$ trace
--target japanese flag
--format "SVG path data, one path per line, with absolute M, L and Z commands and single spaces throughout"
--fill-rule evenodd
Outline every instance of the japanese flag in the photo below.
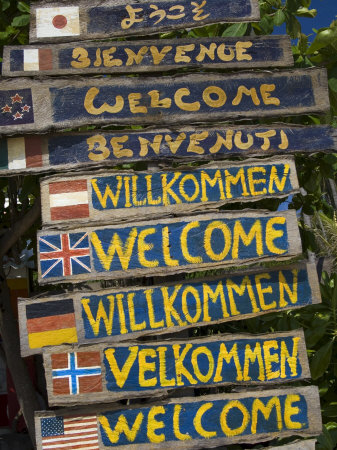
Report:
M 79 7 L 57 7 L 53 8 L 36 8 L 36 34 L 38 38 L 51 37 L 75 36 L 80 34 L 80 30 Z

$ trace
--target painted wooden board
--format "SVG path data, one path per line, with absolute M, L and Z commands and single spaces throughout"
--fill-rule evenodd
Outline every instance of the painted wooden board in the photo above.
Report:
M 158 161 L 162 163 L 183 160 L 188 161 L 200 159 L 213 159 L 237 156 L 266 155 L 301 152 L 307 153 L 337 151 L 337 135 L 335 130 L 326 126 L 291 126 L 283 124 L 268 126 L 221 126 L 210 128 L 184 128 L 114 132 L 97 130 L 93 132 L 79 133 L 68 133 L 8 138 L 0 139 L 0 175 L 12 175 L 24 173 L 36 173 L 52 171 L 64 171 L 97 167 L 101 168 L 138 161 Z
M 208 214 L 176 218 L 97 227 L 66 230 L 46 230 L 38 232 L 38 252 L 39 280 L 41 284 L 60 282 L 78 282 L 90 280 L 112 278 L 116 279 L 138 276 L 166 275 L 232 265 L 241 265 L 263 260 L 288 259 L 301 254 L 301 243 L 295 210 L 272 212 L 243 210 L 245 211 Z
M 262 198 L 287 196 L 299 192 L 295 161 L 291 157 L 211 164 L 196 168 L 186 167 L 153 172 L 149 171 L 145 172 L 125 171 L 107 172 L 101 171 L 85 173 L 76 176 L 69 174 L 64 177 L 53 177 L 44 179 L 41 184 L 42 224 L 47 225 L 76 222 L 85 223 L 119 222 L 124 219 L 129 220 L 142 220 L 156 216 L 166 216 L 174 214 L 184 214 L 197 211 L 204 212 L 208 209 L 235 202 L 257 201 Z
M 115 289 L 111 288 L 97 291 L 76 291 L 60 295 L 53 295 L 31 299 L 21 299 L 19 303 L 19 311 L 21 354 L 25 356 L 41 353 L 45 350 L 56 351 L 61 344 L 78 345 L 104 342 L 109 344 L 137 338 L 146 335 L 174 333 L 196 326 L 209 326 L 231 321 L 251 318 L 268 313 L 303 307 L 321 302 L 320 290 L 315 265 L 303 262 L 271 269 L 245 270 L 215 277 L 174 282 L 148 287 L 136 287 Z
M 62 347 L 55 353 L 44 353 L 43 357 L 49 405 L 75 405 L 115 401 L 127 398 L 146 397 L 163 394 L 173 389 L 210 387 L 230 385 L 271 385 L 310 378 L 310 374 L 303 330 L 263 335 L 248 335 L 238 334 L 223 336 L 217 335 L 210 338 L 179 340 L 170 340 L 148 343 L 131 342 L 122 344 L 87 346 L 83 349 Z
M 329 103 L 326 71 L 321 69 L 297 70 L 272 73 L 268 72 L 225 74 L 196 74 L 173 77 L 141 78 L 134 77 L 114 78 L 64 78 L 41 80 L 34 80 L 22 78 L 6 79 L 0 83 L 0 134 L 9 134 L 29 132 L 38 132 L 94 124 L 136 125 L 147 124 L 151 125 L 219 121 L 230 119 L 292 115 L 323 112 L 329 110 Z
M 291 443 L 287 444 L 283 446 L 271 447 L 266 448 L 266 450 L 315 450 L 316 444 L 316 439 L 308 439 L 306 440 L 297 440 Z
M 121 449 L 127 448 L 140 450 L 169 449 L 175 448 L 182 449 L 192 448 L 197 449 L 243 443 L 263 442 L 277 438 L 292 436 L 300 436 L 307 437 L 319 435 L 322 429 L 322 423 L 318 387 L 309 386 L 237 393 L 211 395 L 189 398 L 170 399 L 163 402 L 152 403 L 129 406 L 123 405 L 89 406 L 84 409 L 69 409 L 36 413 L 35 419 L 37 440 L 37 450 L 50 450 L 53 442 L 62 449 L 65 442 L 69 442 L 69 430 L 76 430 L 79 434 L 78 442 L 83 443 L 82 450 L 89 450 L 85 440 L 90 441 L 90 450 Z
M 291 50 L 291 42 L 289 36 L 264 36 L 260 37 L 223 37 L 201 38 L 193 41 L 189 38 L 137 41 L 74 43 L 54 45 L 18 46 L 4 46 L 4 52 L 2 70 L 3 76 L 44 75 L 60 75 L 94 73 L 113 73 L 148 72 L 174 70 L 185 67 L 222 69 L 237 68 L 250 69 L 254 67 L 285 67 L 293 66 L 294 62 Z
M 260 19 L 258 0 L 237 0 L 233 2 L 229 0 L 144 0 L 140 2 L 136 0 L 107 0 L 103 2 L 99 0 L 90 1 L 86 0 L 74 1 L 50 1 L 42 0 L 33 3 L 31 7 L 31 17 L 30 42 L 63 42 L 81 40 L 134 35 L 145 35 L 183 28 L 194 28 L 208 24 L 230 22 L 252 22 Z

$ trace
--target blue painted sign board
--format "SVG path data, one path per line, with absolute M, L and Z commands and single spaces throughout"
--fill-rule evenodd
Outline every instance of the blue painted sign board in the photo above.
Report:
M 329 103 L 326 71 L 321 69 L 287 71 L 276 73 L 207 74 L 195 74 L 178 77 L 136 78 L 138 77 L 81 79 L 71 80 L 67 79 L 45 80 L 6 79 L 0 83 L 0 134 L 8 134 L 31 132 L 38 132 L 94 124 L 154 125 L 184 123 L 220 121 L 227 119 L 279 116 L 313 113 L 322 113 L 328 110 Z
M 291 42 L 289 36 L 274 36 L 244 37 L 222 37 L 200 38 L 193 41 L 189 38 L 136 41 L 121 41 L 59 44 L 55 45 L 5 46 L 4 51 L 2 69 L 3 76 L 54 75 L 112 73 L 149 72 L 175 70 L 182 68 L 243 69 L 278 67 L 291 67 L 294 62 L 291 50 Z
M 133 35 L 145 35 L 183 28 L 201 27 L 208 24 L 230 22 L 247 22 L 258 21 L 260 17 L 259 9 L 257 0 L 238 0 L 234 2 L 230 0 L 144 0 L 140 1 L 120 0 L 105 0 L 103 4 L 97 0 L 92 1 L 84 0 L 69 2 L 58 2 L 42 0 L 34 3 L 31 8 L 30 42 L 60 42 Z
M 84 404 L 115 401 L 124 398 L 147 397 L 170 390 L 191 387 L 195 388 L 226 385 L 273 384 L 299 380 L 310 378 L 310 374 L 303 331 L 296 331 L 264 335 L 217 335 L 211 338 L 180 340 L 174 340 L 143 344 L 135 342 L 110 346 L 103 345 L 87 346 L 83 349 L 75 347 L 62 347 L 55 353 L 44 353 L 44 363 L 49 405 L 57 405 Z
M 172 399 L 161 402 L 128 406 L 122 405 L 108 405 L 104 407 L 73 411 L 69 410 L 47 411 L 37 413 L 35 419 L 37 433 L 37 450 L 47 450 L 51 440 L 62 440 L 66 435 L 65 430 L 70 428 L 83 433 L 82 437 L 88 439 L 83 424 L 83 420 L 90 427 L 91 439 L 98 450 L 131 448 L 139 450 L 154 449 L 197 449 L 228 445 L 269 441 L 275 438 L 283 438 L 295 435 L 306 437 L 320 435 L 322 428 L 318 387 L 310 386 L 245 392 L 228 394 L 204 395 L 199 397 Z
M 104 342 L 109 343 L 134 339 L 146 335 L 174 333 L 196 326 L 209 326 L 231 321 L 247 319 L 268 313 L 303 307 L 308 305 L 320 303 L 321 299 L 316 267 L 312 264 L 298 263 L 293 265 L 270 269 L 247 270 L 211 278 L 185 280 L 146 287 L 113 288 L 96 291 L 75 291 L 70 294 L 54 295 L 32 299 L 20 299 L 19 306 L 21 353 L 24 356 L 55 350 L 62 344 L 90 344 Z
M 235 202 L 256 201 L 263 198 L 287 196 L 299 192 L 299 188 L 294 159 L 290 157 L 211 164 L 193 169 L 182 168 L 153 172 L 129 171 L 103 172 L 99 171 L 81 174 L 77 176 L 72 175 L 47 178 L 41 181 L 42 225 L 77 222 L 85 223 L 120 222 L 126 220 L 143 220 L 156 216 L 201 211 Z
M 139 161 L 157 161 L 162 163 L 183 160 L 188 161 L 216 159 L 238 156 L 285 154 L 299 152 L 308 153 L 337 151 L 336 130 L 326 126 L 290 127 L 286 124 L 270 126 L 222 126 L 206 128 L 183 128 L 113 132 L 97 130 L 93 132 L 52 134 L 36 136 L 24 136 L 0 140 L 0 175 L 6 175 L 35 172 L 62 171 L 67 172 L 68 169 L 83 169 L 87 167 L 106 167 Z
M 110 225 L 93 228 L 83 228 L 61 231 L 45 230 L 38 233 L 38 253 L 39 283 L 46 284 L 52 282 L 77 282 L 100 278 L 123 278 L 194 271 L 203 269 L 245 264 L 259 260 L 288 259 L 301 254 L 301 244 L 295 211 L 276 212 L 272 213 L 261 211 L 246 211 L 208 214 L 170 219 L 160 219 L 152 221 L 130 223 L 126 225 Z

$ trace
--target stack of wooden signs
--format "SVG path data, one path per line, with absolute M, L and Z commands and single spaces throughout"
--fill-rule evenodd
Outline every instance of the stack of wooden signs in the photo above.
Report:
M 288 196 L 300 191 L 292 153 L 327 151 L 336 147 L 331 129 L 323 127 L 235 125 L 235 120 L 322 113 L 329 108 L 327 77 L 324 69 L 294 70 L 289 37 L 283 36 L 253 37 L 232 37 L 97 41 L 101 39 L 150 34 L 217 23 L 258 21 L 258 0 L 99 0 L 67 2 L 36 1 L 32 7 L 30 46 L 6 47 L 4 55 L 0 122 L 2 135 L 17 135 L 1 141 L 1 175 L 61 172 L 41 181 L 43 229 L 38 234 L 39 283 L 82 283 L 81 288 L 64 294 L 21 300 L 19 307 L 22 356 L 43 353 L 49 405 L 68 407 L 36 414 L 37 449 L 41 450 L 133 448 L 137 449 L 174 448 L 200 448 L 267 441 L 279 437 L 319 435 L 321 424 L 318 388 L 299 384 L 310 377 L 303 330 L 263 335 L 220 335 L 195 339 L 173 336 L 180 332 L 321 302 L 315 266 L 301 260 L 302 248 L 295 211 L 232 210 L 236 203 Z M 92 290 L 82 282 L 138 278 L 144 282 L 140 286 L 119 282 L 118 287 Z M 142 161 L 143 171 L 121 170 L 122 164 Z M 212 277 L 195 273 L 202 270 L 232 268 Z M 63 132 L 67 129 L 89 125 L 91 131 Z M 106 74 L 110 76 L 77 77 L 73 75 Z M 172 70 L 183 69 L 177 76 L 169 75 Z M 200 388 L 211 388 L 206 395 L 201 395 Z M 313 448 L 308 442 L 295 448 Z M 230 212 L 218 208 L 229 204 Z M 118 127 L 102 130 L 104 124 Z M 252 156 L 269 157 L 262 159 L 246 159 Z M 143 277 L 155 277 L 151 284 Z

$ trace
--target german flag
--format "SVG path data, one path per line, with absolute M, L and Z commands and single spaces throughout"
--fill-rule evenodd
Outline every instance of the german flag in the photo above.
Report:
M 26 307 L 27 329 L 29 345 L 31 349 L 40 348 L 47 346 L 53 346 L 57 345 L 77 343 L 78 341 L 73 300 L 71 299 L 52 301 L 28 305 Z

